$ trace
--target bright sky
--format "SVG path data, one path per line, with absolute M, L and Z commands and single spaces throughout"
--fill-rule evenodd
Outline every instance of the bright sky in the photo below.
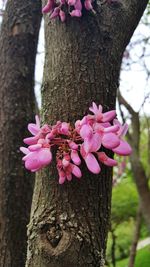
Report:
M 140 23 L 135 32 L 127 49 L 128 51 L 129 47 L 131 47 L 130 51 L 130 55 L 129 59 L 124 59 L 123 62 L 122 69 L 120 77 L 120 86 L 122 93 L 127 100 L 132 106 L 135 110 L 135 112 L 139 110 L 143 102 L 145 97 L 150 93 L 150 80 L 147 71 L 150 72 L 150 34 L 149 25 L 143 25 Z M 150 101 L 150 98 L 147 98 L 146 103 L 144 106 L 145 112 L 150 113 L 149 105 Z M 149 38 L 149 40 L 146 45 L 146 40 L 148 40 Z M 145 39 L 145 44 L 143 40 L 143 39 Z M 128 65 L 129 62 L 129 67 Z

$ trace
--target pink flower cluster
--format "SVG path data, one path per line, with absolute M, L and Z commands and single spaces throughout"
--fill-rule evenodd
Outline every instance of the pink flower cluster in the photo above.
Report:
M 93 7 L 92 4 L 93 0 L 84 0 L 82 5 L 82 3 L 81 0 L 48 0 L 47 4 L 43 7 L 42 12 L 45 13 L 50 13 L 50 19 L 55 19 L 53 18 L 59 17 L 62 22 L 64 22 L 66 18 L 66 14 L 70 14 L 71 17 L 80 17 L 82 16 L 82 12 L 83 6 L 86 10 L 90 11 L 89 10 L 93 11 Z
M 71 181 L 73 175 L 78 178 L 81 178 L 82 174 L 79 165 L 81 165 L 81 158 L 85 161 L 86 165 L 90 172 L 97 174 L 101 171 L 101 164 L 104 164 L 108 166 L 117 166 L 117 161 L 111 158 L 104 152 L 104 148 L 108 149 L 119 155 L 126 156 L 130 154 L 132 150 L 128 143 L 123 138 L 128 129 L 127 123 L 122 126 L 116 118 L 116 114 L 115 110 L 110 111 L 103 113 L 101 105 L 97 106 L 93 101 L 92 107 L 89 108 L 92 114 L 89 114 L 83 117 L 82 120 L 77 120 L 73 128 L 69 123 L 59 121 L 53 126 L 45 124 L 41 128 L 38 116 L 36 116 L 36 124 L 31 123 L 28 125 L 28 129 L 33 136 L 24 139 L 24 143 L 28 145 L 28 148 L 22 146 L 20 149 L 25 155 L 23 160 L 27 169 L 33 172 L 37 171 L 50 164 L 52 160 L 52 150 L 54 146 L 57 148 L 56 159 L 57 168 L 59 176 L 59 183 L 63 184 L 66 180 Z

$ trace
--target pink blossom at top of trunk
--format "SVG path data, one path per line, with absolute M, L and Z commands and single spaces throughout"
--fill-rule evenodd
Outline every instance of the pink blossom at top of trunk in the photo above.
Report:
M 42 11 L 44 14 L 49 13 L 50 15 L 50 19 L 58 18 L 62 21 L 60 22 L 65 22 L 67 16 L 76 17 L 81 17 L 82 15 L 82 11 L 85 10 L 89 12 L 91 12 L 96 13 L 93 7 L 94 0 L 54 0 L 48 0 L 46 5 L 42 8 Z M 107 4 L 111 5 L 113 1 L 114 2 L 118 0 L 116 0 L 106 0 Z

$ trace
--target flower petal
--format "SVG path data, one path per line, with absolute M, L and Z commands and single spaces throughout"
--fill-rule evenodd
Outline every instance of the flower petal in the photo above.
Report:
M 73 175 L 77 177 L 77 178 L 81 178 L 82 174 L 80 168 L 77 166 L 73 164 L 72 165 L 72 171 Z
M 59 131 L 61 134 L 68 135 L 69 131 L 69 123 L 63 122 L 62 123 L 60 129 L 60 131 Z
M 38 158 L 37 157 L 37 153 L 35 152 L 33 152 L 27 155 L 30 155 L 26 161 L 25 160 L 25 165 L 26 169 L 30 170 L 39 169 L 42 167 L 40 163 Z
M 37 143 L 38 138 L 34 136 L 35 137 L 30 137 L 23 139 L 24 143 L 29 145 L 33 145 Z
M 28 148 L 24 147 L 20 147 L 20 151 L 27 155 L 30 151 L 29 150 Z
M 114 110 L 109 111 L 104 113 L 103 114 L 102 122 L 108 122 L 114 119 L 116 115 L 116 111 Z
M 70 12 L 71 17 L 81 17 L 82 16 L 82 12 L 79 10 L 76 9 Z
M 66 16 L 64 11 L 60 10 L 59 15 L 62 23 L 63 22 L 66 20 Z
M 77 150 L 78 148 L 78 146 L 75 142 L 68 140 L 69 147 L 74 150 Z
M 80 131 L 80 135 L 83 139 L 87 138 L 91 138 L 93 134 L 93 130 L 91 126 L 89 125 L 83 125 Z
M 67 180 L 70 181 L 72 180 L 72 174 L 67 174 L 69 175 L 66 175 Z
M 93 134 L 93 137 L 91 139 L 91 145 L 90 152 L 95 152 L 100 149 L 101 145 L 102 138 L 101 137 L 98 133 Z
M 55 18 L 59 15 L 60 9 L 59 7 L 55 7 L 51 15 L 50 14 L 50 19 L 54 19 Z
M 74 3 L 75 10 L 80 11 L 82 10 L 82 5 L 81 0 L 76 0 L 75 5 Z
M 45 166 L 49 164 L 51 162 L 52 158 L 52 154 L 49 148 L 43 148 L 39 151 L 38 152 L 38 156 L 37 154 L 38 159 L 43 166 Z
M 63 184 L 65 182 L 66 178 L 65 172 L 63 170 L 59 170 L 58 168 L 59 180 L 59 184 Z
M 106 133 L 111 133 L 109 132 L 116 133 L 119 129 L 119 125 L 115 125 L 108 127 L 104 127 L 103 131 Z
M 71 161 L 69 161 L 64 158 L 63 158 L 62 162 L 64 168 L 65 167 L 69 166 L 70 162 Z
M 52 0 L 48 0 L 47 4 L 43 7 L 42 12 L 43 13 L 47 13 L 51 11 L 53 6 L 53 1 Z
M 105 152 L 97 152 L 97 154 L 99 161 L 108 166 L 116 166 L 117 165 L 117 161 L 107 156 Z
M 79 165 L 81 164 L 81 160 L 79 156 L 77 151 L 75 150 L 71 150 L 71 158 L 74 164 Z
M 85 8 L 88 10 L 92 10 L 93 8 L 91 2 L 93 1 L 89 0 L 85 0 L 84 3 Z
M 71 6 L 75 5 L 76 1 L 77 0 L 68 0 L 67 2 L 69 6 Z
M 38 134 L 39 130 L 40 130 L 37 126 L 37 125 L 33 123 L 29 123 L 28 125 L 28 129 L 32 135 L 34 135 Z
M 126 141 L 122 140 L 120 140 L 120 145 L 117 147 L 113 149 L 112 149 L 114 153 L 117 153 L 115 154 L 126 156 L 131 154 L 132 152 L 132 150 L 130 146 Z
M 39 129 L 40 129 L 40 119 L 38 115 L 36 115 L 35 118 L 36 124 Z
M 128 126 L 129 127 L 127 123 L 124 124 L 124 125 L 120 127 L 120 132 L 119 130 L 118 134 L 120 137 L 122 136 L 125 136 L 128 130 Z
M 101 170 L 97 160 L 93 154 L 92 153 L 88 153 L 84 159 L 86 163 L 87 167 L 92 173 L 97 174 L 101 171 L 99 170 Z
M 41 148 L 42 146 L 42 144 L 37 144 L 33 145 L 31 145 L 27 148 L 31 151 L 35 151 Z
M 116 134 L 112 133 L 107 133 L 106 135 L 105 133 L 102 139 L 102 145 L 107 148 L 110 149 L 112 149 L 118 146 L 119 146 L 120 142 L 120 140 Z

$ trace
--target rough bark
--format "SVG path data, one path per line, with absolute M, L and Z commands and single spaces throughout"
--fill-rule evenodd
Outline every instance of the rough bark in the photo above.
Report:
M 134 267 L 135 260 L 136 256 L 136 252 L 137 246 L 139 240 L 141 227 L 142 222 L 142 218 L 141 207 L 139 206 L 137 213 L 136 220 L 135 229 L 132 243 L 130 251 L 129 260 L 128 267 Z
M 141 204 L 142 213 L 149 228 L 150 230 L 150 204 L 149 206 L 150 200 L 150 190 L 148 182 L 148 178 L 140 157 L 140 147 L 139 149 L 140 141 L 140 115 L 139 113 L 134 111 L 133 109 L 127 102 L 121 94 L 119 91 L 118 98 L 120 105 L 124 105 L 130 114 L 131 116 L 131 123 L 132 131 L 129 133 L 127 135 L 128 140 L 131 145 L 133 149 L 133 151 L 130 157 L 131 161 L 131 167 L 132 169 L 135 182 L 138 192 Z
M 36 1 L 28 0 L 24 1 L 20 0 L 8 0 L 6 10 L 4 14 L 0 37 L 0 124 L 0 210 L 0 267 L 23 267 L 25 264 L 27 241 L 26 226 L 29 221 L 29 217 L 33 187 L 33 176 L 25 171 L 21 161 L 21 154 L 18 149 L 22 144 L 22 140 L 26 132 L 27 122 L 32 120 L 35 106 L 34 87 L 34 73 L 35 61 L 39 30 L 41 18 L 41 5 L 40 0 Z
M 63 24 L 58 21 L 54 21 L 50 23 L 46 20 L 46 57 L 42 95 L 43 93 L 43 105 L 42 112 L 43 120 L 52 123 L 58 120 L 63 120 L 73 122 L 84 115 L 92 101 L 103 104 L 105 111 L 115 107 L 116 95 L 120 66 L 123 52 L 139 20 L 146 5 L 147 1 L 127 1 L 117 1 L 117 3 L 100 5 L 99 0 L 95 8 L 97 12 L 95 16 L 85 12 L 81 19 L 73 19 L 67 18 L 67 22 Z M 100 267 L 104 266 L 105 251 L 110 212 L 111 188 L 112 184 L 111 177 L 112 172 L 110 168 L 102 168 L 100 175 L 92 175 L 83 167 L 83 177 L 80 182 L 75 179 L 73 181 L 62 186 L 58 185 L 58 180 L 54 164 L 51 168 L 47 168 L 39 173 L 36 180 L 30 223 L 29 228 L 28 251 L 26 267 Z

